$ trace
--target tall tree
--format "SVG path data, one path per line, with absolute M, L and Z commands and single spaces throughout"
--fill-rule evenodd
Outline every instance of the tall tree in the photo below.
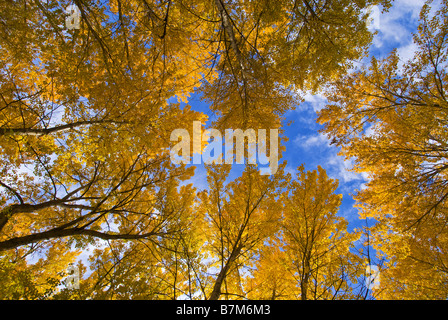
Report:
M 363 264 L 359 256 L 349 251 L 359 237 L 357 233 L 347 233 L 347 220 L 337 215 L 341 201 L 341 195 L 335 194 L 338 182 L 328 177 L 324 169 L 319 166 L 317 170 L 305 172 L 303 164 L 297 171 L 297 179 L 291 181 L 288 187 L 288 196 L 284 197 L 284 204 L 280 225 L 280 229 L 269 245 L 263 247 L 262 258 L 258 261 L 257 266 L 251 286 L 251 297 L 266 299 L 352 299 L 356 297 L 353 289 L 359 275 L 359 266 Z
M 3 168 L 0 182 L 2 189 L 2 208 L 0 212 L 0 250 L 7 250 L 38 241 L 77 235 L 107 239 L 137 239 L 156 235 L 163 219 L 157 222 L 151 217 L 157 188 L 170 179 L 188 178 L 192 173 L 171 165 L 168 152 L 170 131 L 185 125 L 183 121 L 204 120 L 203 116 L 187 107 L 181 110 L 177 104 L 168 103 L 167 99 L 174 96 L 181 97 L 191 83 L 180 85 L 182 81 L 192 81 L 195 75 L 189 74 L 189 80 L 175 75 L 178 63 L 168 63 L 171 50 L 180 51 L 178 42 L 162 55 L 164 43 L 149 45 L 152 36 L 123 16 L 124 7 L 111 5 L 109 13 L 101 4 L 77 2 L 81 15 L 81 29 L 68 31 L 60 27 L 64 20 L 63 10 L 68 3 L 47 3 L 23 1 L 15 2 L 3 1 L 2 7 L 0 85 L 1 101 L 0 136 Z M 101 226 L 112 220 L 127 227 L 113 233 L 103 232 Z M 165 73 L 173 73 L 168 81 Z M 132 9 L 129 3 L 125 10 Z M 197 57 L 201 54 L 190 52 Z
M 74 2 L 80 12 L 80 29 L 64 30 L 64 11 L 69 2 L 47 2 L 22 0 L 15 2 L 3 1 L 1 21 L 1 111 L 0 136 L 4 166 L 1 181 L 4 206 L 0 214 L 0 228 L 3 234 L 0 246 L 2 250 L 45 239 L 77 235 L 117 238 L 86 227 L 102 220 L 106 215 L 134 209 L 124 207 L 136 194 L 156 181 L 162 181 L 161 162 L 167 171 L 171 170 L 165 160 L 168 134 L 174 129 L 204 118 L 186 108 L 182 109 L 168 100 L 175 97 L 184 101 L 205 79 L 204 96 L 213 88 L 222 89 L 223 78 L 231 76 L 234 88 L 226 92 L 245 92 L 241 99 L 244 103 L 228 126 L 247 124 L 250 117 L 255 122 L 263 120 L 264 127 L 279 126 L 278 115 L 294 106 L 288 82 L 301 87 L 307 77 L 313 85 L 324 80 L 320 73 L 330 77 L 346 69 L 348 60 L 359 56 L 370 38 L 360 10 L 368 3 L 364 1 L 344 4 L 284 2 L 278 3 L 272 12 L 269 2 L 246 3 L 217 1 L 201 4 L 178 1 L 112 1 L 108 4 L 78 0 Z M 14 234 L 11 219 L 44 210 L 51 215 L 59 213 L 63 209 L 70 214 L 63 219 L 49 219 L 44 213 L 33 217 L 44 220 L 44 232 Z M 213 100 L 220 103 L 215 109 L 224 115 L 234 101 L 223 99 Z M 348 37 L 336 37 L 336 32 L 343 32 Z M 250 100 L 251 109 L 258 109 L 257 113 L 248 113 Z M 283 101 L 281 108 L 271 103 Z M 127 233 L 123 238 L 136 237 Z M 323 59 L 315 59 L 316 52 Z M 256 75 L 261 69 L 263 77 Z
M 206 298 L 210 300 L 218 300 L 222 294 L 227 298 L 237 296 L 244 296 L 242 280 L 245 276 L 244 272 L 251 266 L 259 248 L 264 245 L 264 240 L 273 235 L 276 231 L 280 217 L 277 198 L 281 198 L 280 192 L 285 185 L 285 181 L 289 176 L 284 177 L 283 168 L 280 168 L 280 174 L 269 176 L 262 176 L 254 166 L 247 166 L 241 177 L 232 182 L 226 183 L 230 168 L 229 166 L 209 166 L 208 171 L 209 190 L 203 191 L 200 195 L 201 204 L 199 208 L 208 224 L 206 233 L 207 249 L 213 262 L 211 266 L 217 268 L 217 274 L 212 281 L 211 291 Z
M 448 76 L 446 72 L 447 65 L 448 1 L 442 1 L 440 9 L 430 18 L 431 1 L 427 1 L 421 12 L 421 23 L 413 39 L 419 47 L 413 59 L 404 63 L 402 68 L 396 50 L 381 62 L 374 59 L 368 67 L 337 81 L 328 93 L 331 103 L 320 113 L 320 122 L 325 124 L 325 132 L 331 136 L 335 144 L 341 147 L 346 158 L 356 158 L 355 171 L 369 173 L 370 180 L 365 189 L 358 192 L 357 199 L 361 207 L 363 216 L 373 218 L 379 223 L 372 227 L 372 241 L 379 254 L 387 260 L 381 275 L 380 298 L 447 298 L 448 232 L 446 224 L 448 218 L 447 149 L 448 142 L 447 121 L 448 112 L 447 87 Z

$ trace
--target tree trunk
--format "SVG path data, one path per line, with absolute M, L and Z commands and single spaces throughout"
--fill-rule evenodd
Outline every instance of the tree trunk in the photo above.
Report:
M 221 290 L 222 284 L 226 277 L 229 270 L 233 263 L 239 255 L 241 251 L 242 247 L 241 243 L 238 247 L 233 250 L 229 258 L 224 266 L 219 273 L 214 285 L 213 290 L 208 299 L 209 300 L 218 300 L 221 294 Z
M 301 300 L 308 300 L 307 293 L 309 285 L 310 271 L 310 266 L 311 252 L 308 252 L 304 260 L 303 274 L 301 284 Z

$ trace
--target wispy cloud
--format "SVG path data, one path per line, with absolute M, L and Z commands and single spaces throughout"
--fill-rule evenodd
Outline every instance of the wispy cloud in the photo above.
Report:
M 316 94 L 306 93 L 304 96 L 305 102 L 309 103 L 315 112 L 319 111 L 324 108 L 327 103 L 327 99 L 321 94 Z
M 346 160 L 341 156 L 336 155 L 332 155 L 328 160 L 329 170 L 331 175 L 339 180 L 344 183 L 348 183 L 356 181 L 364 182 L 365 178 L 365 174 L 361 174 L 351 171 L 353 167 L 354 163 L 353 159 Z
M 393 5 L 388 12 L 381 14 L 380 17 L 378 34 L 375 38 L 373 43 L 376 47 L 380 48 L 391 43 L 397 47 L 408 45 L 412 40 L 412 34 L 411 30 L 414 30 L 418 22 L 420 11 L 425 2 L 424 0 L 395 0 Z
M 319 134 L 308 135 L 310 136 L 302 135 L 298 135 L 294 140 L 294 144 L 297 146 L 307 150 L 308 152 L 311 148 L 312 149 L 316 150 L 317 148 L 322 149 L 329 148 L 330 146 L 329 141 L 326 135 L 325 135 L 318 133 Z

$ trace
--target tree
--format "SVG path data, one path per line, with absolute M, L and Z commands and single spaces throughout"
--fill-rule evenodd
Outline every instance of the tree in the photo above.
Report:
M 226 298 L 234 296 L 244 296 L 243 287 L 244 273 L 251 265 L 257 254 L 257 250 L 263 246 L 264 240 L 276 232 L 280 215 L 278 208 L 278 195 L 282 189 L 288 176 L 284 177 L 282 167 L 280 174 L 271 176 L 262 176 L 254 166 L 247 166 L 241 177 L 231 182 L 225 183 L 230 170 L 230 166 L 208 166 L 208 178 L 209 190 L 201 192 L 199 196 L 201 202 L 199 209 L 206 220 L 206 247 L 213 262 L 211 266 L 217 269 L 217 274 L 212 283 L 211 291 L 206 298 L 210 300 L 218 300 L 223 293 Z
M 12 3 L 4 2 L 2 20 L 1 70 L 2 120 L 0 127 L 3 161 L 7 165 L 2 174 L 1 184 L 4 191 L 4 207 L 0 215 L 0 227 L 6 235 L 14 231 L 5 229 L 12 217 L 19 219 L 20 215 L 42 210 L 59 212 L 61 207 L 72 215 L 70 219 L 63 219 L 56 225 L 45 225 L 46 233 L 37 235 L 4 236 L 0 247 L 4 250 L 32 242 L 61 236 L 84 235 L 111 238 L 95 230 L 86 228 L 78 219 L 90 218 L 89 224 L 104 218 L 104 210 L 117 213 L 136 191 L 151 185 L 150 178 L 143 182 L 139 174 L 152 175 L 151 163 L 158 167 L 163 160 L 168 133 L 181 126 L 180 113 L 184 123 L 205 119 L 200 115 L 167 102 L 171 98 L 186 99 L 202 78 L 212 85 L 215 65 L 221 77 L 226 77 L 225 64 L 236 59 L 241 75 L 233 74 L 234 79 L 243 78 L 242 91 L 249 92 L 249 83 L 254 81 L 273 94 L 286 90 L 286 74 L 290 78 L 290 71 L 275 79 L 276 69 L 287 70 L 286 56 L 299 56 L 299 30 L 294 30 L 299 23 L 324 25 L 336 32 L 359 33 L 356 37 L 347 37 L 338 47 L 348 48 L 353 52 L 339 52 L 330 46 L 336 43 L 326 31 L 310 35 L 307 48 L 312 52 L 338 52 L 337 56 L 326 64 L 317 64 L 333 76 L 347 60 L 358 56 L 368 42 L 368 33 L 358 13 L 365 3 L 355 3 L 344 8 L 334 5 L 284 2 L 278 5 L 279 14 L 268 13 L 269 3 L 239 4 L 244 10 L 233 10 L 222 1 L 200 5 L 182 2 L 114 1 L 107 5 L 75 1 L 81 16 L 81 29 L 68 31 L 63 28 L 65 2 L 43 4 L 39 0 L 31 2 L 25 0 Z M 256 62 L 274 61 L 275 69 L 266 69 L 262 78 L 245 76 L 247 72 L 256 72 Z M 120 190 L 132 178 L 139 180 L 139 188 Z M 26 166 L 42 179 L 41 183 L 31 182 L 34 176 L 23 172 Z M 292 61 L 302 78 L 311 72 Z M 113 193 L 126 194 L 126 200 L 122 198 L 110 203 Z M 316 43 L 316 51 L 312 40 L 319 35 L 327 40 Z M 99 190 L 100 181 L 108 181 L 107 190 Z M 294 106 L 286 103 L 276 115 Z M 275 97 L 256 101 L 284 101 Z M 244 105 L 242 121 L 249 120 Z M 279 34 L 273 31 L 272 25 L 281 26 Z M 303 66 L 315 67 L 308 58 Z M 232 17 L 233 12 L 243 12 L 242 17 Z M 285 38 L 295 35 L 291 44 Z M 356 43 L 346 46 L 347 38 Z M 293 16 L 286 15 L 291 5 Z M 107 173 L 108 168 L 120 169 Z M 153 180 L 160 180 L 156 172 Z M 258 119 L 269 119 L 265 114 Z M 273 110 L 271 105 L 267 110 L 270 114 Z M 266 56 L 256 56 L 265 51 Z
M 218 72 L 217 76 L 206 80 L 200 90 L 205 100 L 211 104 L 210 108 L 218 114 L 216 126 L 228 128 L 279 127 L 281 115 L 299 102 L 298 90 L 316 90 L 327 81 L 337 77 L 348 70 L 352 61 L 363 56 L 372 36 L 367 30 L 362 10 L 370 5 L 383 4 L 386 9 L 390 5 L 390 1 L 288 1 L 232 1 L 214 0 L 215 8 L 214 28 L 218 30 L 210 41 L 217 42 L 214 65 Z
M 446 73 L 447 61 L 448 4 L 445 0 L 433 17 L 429 18 L 430 4 L 429 0 L 423 7 L 421 13 L 421 23 L 414 39 L 419 48 L 413 59 L 404 63 L 402 69 L 396 50 L 381 62 L 374 59 L 368 67 L 344 78 L 334 84 L 328 92 L 329 100 L 333 103 L 322 110 L 319 120 L 325 124 L 325 130 L 347 158 L 355 158 L 355 171 L 370 173 L 367 188 L 358 192 L 357 198 L 364 217 L 374 218 L 378 223 L 372 227 L 372 243 L 386 262 L 381 274 L 380 298 L 415 298 L 446 299 L 448 251 L 447 240 L 447 149 L 448 135 L 446 122 L 448 106 L 446 85 L 448 78 Z
M 38 241 L 77 235 L 107 239 L 137 239 L 157 235 L 159 227 L 165 222 L 151 218 L 156 189 L 163 183 L 177 177 L 189 178 L 191 172 L 172 166 L 166 151 L 170 132 L 185 121 L 205 119 L 202 115 L 187 108 L 181 110 L 177 104 L 168 104 L 166 100 L 174 95 L 180 97 L 185 89 L 183 85 L 164 80 L 164 72 L 172 72 L 162 66 L 167 63 L 157 58 L 160 54 L 157 44 L 149 48 L 140 28 L 133 36 L 124 29 L 131 23 L 122 16 L 120 6 L 110 10 L 118 10 L 118 19 L 102 27 L 100 23 L 108 20 L 104 7 L 77 2 L 82 15 L 83 28 L 69 32 L 61 29 L 58 22 L 63 16 L 64 3 L 44 5 L 38 1 L 21 1 L 10 4 L 10 14 L 2 16 L 2 40 L 1 51 L 4 58 L 1 63 L 1 125 L 0 136 L 2 151 L 2 206 L 0 213 L 0 250 L 7 250 Z M 124 227 L 118 233 L 102 232 L 100 227 L 112 221 Z M 151 68 L 141 63 L 152 56 L 155 60 Z M 32 229 L 22 228 L 26 224 L 33 225 Z
M 287 299 L 355 299 L 354 284 L 359 274 L 359 265 L 363 265 L 358 256 L 350 251 L 359 236 L 357 233 L 347 233 L 347 221 L 337 215 L 341 200 L 341 195 L 334 194 L 339 183 L 328 177 L 324 169 L 319 166 L 317 170 L 305 172 L 303 165 L 297 168 L 297 179 L 291 181 L 288 187 L 288 194 L 283 199 L 285 203 L 283 208 L 279 231 L 272 239 L 270 244 L 263 247 L 261 258 L 258 262 L 253 281 L 251 297 L 255 298 L 270 299 L 282 298 Z

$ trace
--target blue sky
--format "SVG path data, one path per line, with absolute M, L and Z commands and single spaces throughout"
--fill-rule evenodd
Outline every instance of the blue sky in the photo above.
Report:
M 280 162 L 287 160 L 287 171 L 295 176 L 296 168 L 303 163 L 307 170 L 315 170 L 319 164 L 326 170 L 329 177 L 340 180 L 337 192 L 343 195 L 343 201 L 339 213 L 349 221 L 349 229 L 362 226 L 364 222 L 358 219 L 357 209 L 353 207 L 354 201 L 352 196 L 366 181 L 368 175 L 351 172 L 352 161 L 344 161 L 343 157 L 338 155 L 339 148 L 332 146 L 326 136 L 317 131 L 323 127 L 316 122 L 317 116 L 316 112 L 325 106 L 326 100 L 322 95 L 305 94 L 305 102 L 297 106 L 295 110 L 288 111 L 285 116 L 285 124 L 292 121 L 290 126 L 284 126 L 285 134 L 289 140 L 285 143 L 286 149 Z M 378 24 L 371 24 L 379 27 L 369 50 L 370 55 L 379 59 L 387 57 L 391 51 L 396 48 L 401 59 L 405 61 L 413 57 L 416 47 L 413 42 L 412 35 L 416 32 L 419 21 L 419 15 L 424 2 L 423 0 L 408 1 L 404 0 L 395 0 L 387 13 L 380 13 Z M 191 181 L 198 189 L 207 189 L 206 174 L 203 166 L 197 166 L 196 173 Z M 192 96 L 188 103 L 193 109 L 204 112 L 212 116 L 207 107 L 198 96 Z M 243 169 L 245 165 L 234 165 L 230 178 L 233 179 L 239 175 Z M 361 61 L 354 62 L 354 68 L 364 65 L 370 61 L 370 56 Z

